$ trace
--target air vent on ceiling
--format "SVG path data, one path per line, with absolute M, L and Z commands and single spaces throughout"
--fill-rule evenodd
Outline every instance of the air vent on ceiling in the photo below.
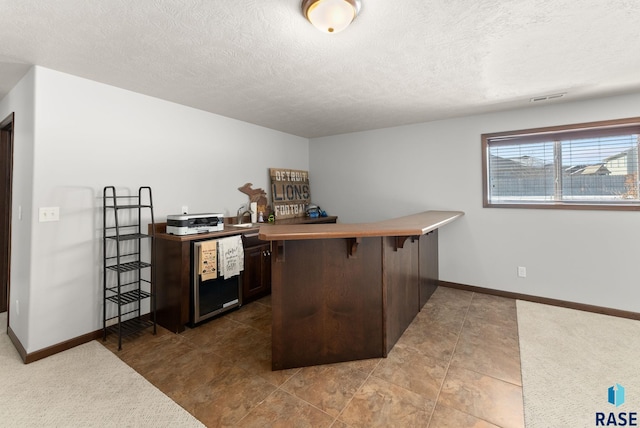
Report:
M 541 96 L 530 98 L 530 102 L 536 102 L 547 101 L 555 99 L 563 98 L 567 93 L 565 92 L 563 93 L 559 93 Z

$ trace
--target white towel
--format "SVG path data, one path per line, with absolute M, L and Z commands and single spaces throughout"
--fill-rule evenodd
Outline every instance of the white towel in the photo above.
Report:
M 239 274 L 244 268 L 244 253 L 241 235 L 237 235 L 226 238 L 223 238 L 218 241 L 219 272 L 225 279 Z

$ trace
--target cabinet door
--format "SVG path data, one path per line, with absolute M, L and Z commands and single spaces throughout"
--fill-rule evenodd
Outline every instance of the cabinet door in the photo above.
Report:
M 261 269 L 262 273 L 263 295 L 270 294 L 271 290 L 271 249 L 270 244 L 266 244 L 264 250 L 262 260 Z
M 245 262 L 243 274 L 243 304 L 264 296 L 270 293 L 271 281 L 270 245 L 266 243 L 258 246 L 248 247 L 244 249 L 245 255 Z

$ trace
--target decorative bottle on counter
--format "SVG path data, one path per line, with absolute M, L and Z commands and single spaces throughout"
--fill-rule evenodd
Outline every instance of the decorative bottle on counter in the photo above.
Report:
M 257 214 L 257 202 L 250 202 L 251 220 L 252 224 L 256 222 Z

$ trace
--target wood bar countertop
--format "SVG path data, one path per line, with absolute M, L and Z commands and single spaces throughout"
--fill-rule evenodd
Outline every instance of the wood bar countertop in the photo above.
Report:
M 258 236 L 260 240 L 271 241 L 319 239 L 400 236 L 418 236 L 426 234 L 447 224 L 464 215 L 462 211 L 425 211 L 416 214 L 383 221 L 367 223 L 343 224 L 286 225 L 270 224 L 261 225 Z
M 258 237 L 262 240 L 271 242 L 272 369 L 276 370 L 365 359 L 386 357 L 436 288 L 438 280 L 438 229 L 464 215 L 461 211 L 425 211 L 420 213 L 378 222 L 352 224 L 282 225 L 261 225 Z

